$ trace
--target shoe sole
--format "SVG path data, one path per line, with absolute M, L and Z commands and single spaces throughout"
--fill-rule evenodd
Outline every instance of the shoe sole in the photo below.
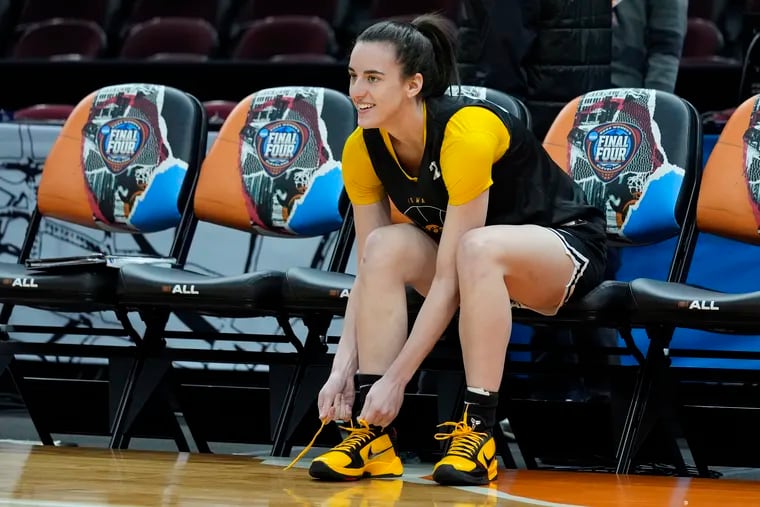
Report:
M 450 466 L 442 466 L 435 470 L 432 477 L 434 481 L 442 485 L 453 486 L 459 485 L 463 486 L 478 485 L 484 485 L 489 483 L 497 477 L 495 475 L 492 480 L 485 475 L 473 475 L 467 472 L 460 471 Z
M 375 475 L 365 472 L 356 476 L 352 476 L 339 473 L 332 469 L 324 463 L 320 461 L 314 461 L 309 468 L 309 475 L 316 479 L 335 482 L 351 482 L 366 478 L 396 478 L 401 477 L 402 474 L 387 474 Z

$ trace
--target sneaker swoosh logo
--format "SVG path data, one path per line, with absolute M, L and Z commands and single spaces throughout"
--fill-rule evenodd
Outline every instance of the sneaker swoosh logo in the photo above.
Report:
M 392 449 L 394 447 L 390 446 L 378 452 L 373 452 L 372 449 L 369 450 L 367 459 L 369 460 L 374 458 Z
M 482 454 L 481 454 L 484 459 L 486 464 L 487 464 L 494 460 L 496 455 L 496 450 L 494 450 L 493 454 L 489 455 L 485 453 L 487 452 L 482 451 Z

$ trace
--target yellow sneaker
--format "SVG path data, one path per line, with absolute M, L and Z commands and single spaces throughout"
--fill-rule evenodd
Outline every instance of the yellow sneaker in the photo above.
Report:
M 446 422 L 438 426 L 453 426 L 451 433 L 439 433 L 434 436 L 438 440 L 451 440 L 445 456 L 434 466 L 433 479 L 441 485 L 485 485 L 497 477 L 496 443 L 490 432 L 475 431 L 475 427 L 482 426 L 483 422 L 475 418 L 471 418 L 472 427 L 468 423 L 466 411 L 461 422 Z
M 403 473 L 403 465 L 395 450 L 394 443 L 389 433 L 376 427 L 371 427 L 364 421 L 359 421 L 359 427 L 343 428 L 351 433 L 340 443 L 327 452 L 315 458 L 310 465 L 309 474 L 316 479 L 336 481 L 345 481 L 356 480 L 366 477 L 378 478 L 383 477 L 400 477 Z

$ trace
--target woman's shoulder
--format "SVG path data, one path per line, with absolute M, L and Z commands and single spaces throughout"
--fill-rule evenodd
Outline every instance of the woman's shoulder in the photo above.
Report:
M 364 139 L 364 129 L 357 126 L 351 134 L 347 138 L 345 143 L 344 150 L 349 149 L 356 149 L 366 151 L 366 147 Z

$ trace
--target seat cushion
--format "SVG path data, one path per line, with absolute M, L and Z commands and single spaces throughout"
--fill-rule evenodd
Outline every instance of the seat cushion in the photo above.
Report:
M 0 263 L 0 302 L 59 311 L 95 311 L 114 307 L 118 270 L 102 266 L 91 266 L 50 270 L 31 270 L 20 264 L 14 263 Z
M 344 315 L 348 299 L 356 277 L 352 274 L 327 271 L 313 268 L 296 267 L 288 270 L 283 288 L 283 306 L 292 312 L 299 313 L 320 312 L 335 315 Z M 423 300 L 423 298 L 410 286 L 407 290 L 407 302 L 410 313 L 414 314 L 418 312 Z
M 635 317 L 638 322 L 658 324 L 659 323 L 698 329 L 760 332 L 760 291 L 734 294 L 726 293 L 686 284 L 641 278 L 631 281 L 632 296 L 635 302 Z
M 355 276 L 351 274 L 326 271 L 312 268 L 295 267 L 287 270 L 283 287 L 283 305 L 292 310 L 301 310 L 327 312 L 336 315 L 344 315 L 349 295 L 355 280 Z
M 556 316 L 545 316 L 526 309 L 515 309 L 512 316 L 516 322 L 540 324 L 559 323 L 590 323 L 596 325 L 614 327 L 618 325 L 623 325 L 630 321 L 630 313 L 633 306 L 630 283 L 621 281 L 608 280 L 601 283 L 581 298 L 569 302 L 560 309 Z
M 134 309 L 150 307 L 155 308 L 178 309 L 191 310 L 202 314 L 225 316 L 246 316 L 267 315 L 275 313 L 281 308 L 281 296 L 284 273 L 279 271 L 262 271 L 233 276 L 212 276 L 183 269 L 148 265 L 130 264 L 121 268 L 118 286 L 118 304 Z

